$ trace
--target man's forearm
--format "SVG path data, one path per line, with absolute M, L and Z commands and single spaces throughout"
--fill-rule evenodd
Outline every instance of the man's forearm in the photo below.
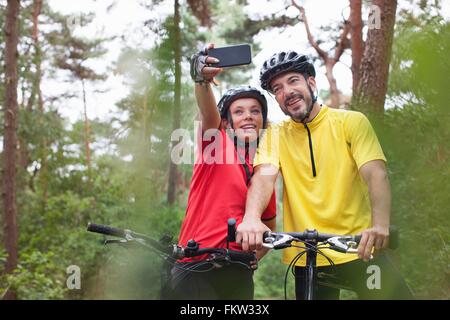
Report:
M 391 194 L 389 180 L 386 171 L 378 171 L 373 174 L 368 184 L 370 198 L 372 209 L 372 226 L 379 226 L 384 228 L 388 228 L 390 223 L 391 199 Z
M 270 175 L 261 174 L 261 171 L 272 165 L 260 165 L 255 168 L 254 174 L 251 180 L 251 185 L 247 194 L 246 211 L 241 224 L 237 228 L 236 242 L 241 243 L 243 251 L 261 249 L 262 247 L 262 235 L 268 228 L 261 220 L 261 216 L 269 202 L 274 189 L 278 170 L 271 170 L 271 172 L 276 172 L 276 174 Z
M 245 217 L 250 218 L 260 218 L 262 214 L 266 208 L 270 200 L 273 193 L 277 175 L 270 176 L 266 175 L 262 175 L 258 172 L 256 172 L 252 179 L 250 187 L 248 191 L 246 205 Z
M 391 207 L 391 197 L 390 188 L 385 163 L 380 160 L 375 160 L 363 165 L 360 170 L 361 175 L 367 184 L 369 193 L 372 210 L 372 227 L 362 232 L 362 236 L 358 248 L 358 256 L 362 259 L 366 261 L 370 259 L 373 249 L 380 250 L 388 246 L 389 236 L 390 211 Z

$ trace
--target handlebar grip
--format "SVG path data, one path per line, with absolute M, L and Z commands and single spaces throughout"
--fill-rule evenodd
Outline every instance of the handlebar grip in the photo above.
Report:
M 228 224 L 227 241 L 230 242 L 235 242 L 236 240 L 236 227 L 235 229 L 236 224 L 236 220 L 234 218 L 230 218 L 229 220 L 228 218 Z
M 399 237 L 397 228 L 393 225 L 391 225 L 390 228 L 389 246 L 390 249 L 397 249 L 399 246 Z
M 108 235 L 119 237 L 125 237 L 125 231 L 122 229 L 120 229 L 104 225 L 97 224 L 93 223 L 88 223 L 87 230 L 87 231 Z

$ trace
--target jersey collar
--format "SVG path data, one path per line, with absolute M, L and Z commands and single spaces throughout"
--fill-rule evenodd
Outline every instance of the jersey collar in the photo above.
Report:
M 319 112 L 314 119 L 310 122 L 306 123 L 307 126 L 311 129 L 312 129 L 318 126 L 326 116 L 327 113 L 329 108 L 326 105 L 322 104 Z M 294 128 L 303 128 L 304 130 L 304 125 L 303 123 L 299 123 L 291 119 L 289 119 L 289 120 L 291 124 Z

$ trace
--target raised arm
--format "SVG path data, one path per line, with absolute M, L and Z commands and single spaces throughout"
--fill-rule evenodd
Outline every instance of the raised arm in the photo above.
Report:
M 202 130 L 206 131 L 209 129 L 218 129 L 220 126 L 221 118 L 216 105 L 216 101 L 210 84 L 206 83 L 201 84 L 195 83 L 195 94 L 200 115 L 200 120 L 202 123 Z

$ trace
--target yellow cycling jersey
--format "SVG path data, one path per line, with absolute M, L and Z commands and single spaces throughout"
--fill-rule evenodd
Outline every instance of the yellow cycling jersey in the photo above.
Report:
M 269 127 L 262 137 L 253 165 L 271 164 L 281 171 L 283 178 L 283 223 L 285 232 L 302 231 L 306 229 L 315 229 L 319 232 L 346 235 L 355 235 L 371 227 L 371 209 L 367 185 L 362 179 L 359 173 L 361 166 L 370 161 L 379 159 L 387 161 L 373 129 L 367 118 L 361 112 L 333 109 L 323 106 L 317 116 L 305 126 L 290 119 Z M 326 248 L 323 252 L 337 265 L 357 259 L 357 255 L 340 253 Z M 289 264 L 301 249 L 289 248 L 284 251 L 283 262 Z M 317 266 L 326 266 L 330 263 L 319 254 L 317 258 Z M 296 264 L 300 266 L 305 266 L 306 254 Z M 310 140 L 308 136 L 308 129 L 310 133 Z

